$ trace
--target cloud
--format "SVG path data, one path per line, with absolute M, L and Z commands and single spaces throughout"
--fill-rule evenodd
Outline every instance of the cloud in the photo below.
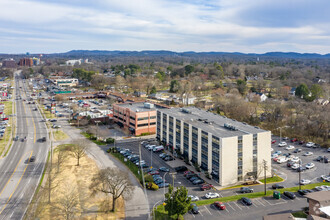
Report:
M 330 6 L 330 1 L 324 0 L 316 0 L 312 2 L 307 0 L 282 0 L 272 1 L 250 0 L 176 0 L 141 0 L 137 1 L 125 0 L 96 0 L 92 1 L 80 0 L 65 1 L 61 0 L 0 0 L 0 40 L 6 41 L 9 46 L 0 46 L 0 52 L 20 52 L 28 50 L 35 51 L 41 48 L 50 52 L 60 52 L 73 49 L 136 50 L 142 50 L 146 49 L 155 50 L 162 49 L 180 51 L 228 51 L 251 52 L 284 51 L 311 52 L 328 53 L 330 48 L 321 45 L 330 45 L 330 32 L 328 28 L 330 24 L 330 13 L 324 13 Z M 61 46 L 48 43 L 57 40 Z M 39 41 L 40 45 L 36 46 L 35 41 Z M 323 12 L 325 17 L 319 17 Z

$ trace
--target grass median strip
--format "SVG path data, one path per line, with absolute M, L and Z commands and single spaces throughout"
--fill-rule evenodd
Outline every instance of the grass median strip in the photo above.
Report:
M 274 176 L 274 177 L 267 178 L 266 181 L 267 185 L 269 183 L 273 183 L 282 182 L 284 179 L 278 176 Z M 262 179 L 258 181 L 260 181 L 260 182 L 264 183 L 264 179 Z
M 89 134 L 85 132 L 81 132 L 81 134 L 93 142 L 98 145 L 105 145 L 107 144 L 102 141 L 96 140 L 96 137 L 91 134 Z
M 216 201 L 226 202 L 235 201 L 240 199 L 243 197 L 251 198 L 256 198 L 261 197 L 270 196 L 273 194 L 273 190 L 268 190 L 266 195 L 262 192 L 249 193 L 245 194 L 237 195 L 226 197 L 211 199 L 206 200 L 202 200 L 195 202 L 198 206 L 211 204 L 215 202 Z M 318 183 L 306 185 L 301 187 L 303 189 L 312 189 L 316 187 L 317 186 L 326 185 L 330 185 L 330 183 L 326 183 L 320 182 L 322 183 Z M 285 191 L 296 192 L 299 190 L 299 186 L 295 187 L 281 189 L 275 190 L 282 193 Z

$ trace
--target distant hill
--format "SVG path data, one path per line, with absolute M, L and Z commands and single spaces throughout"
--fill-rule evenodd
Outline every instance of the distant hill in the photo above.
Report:
M 98 50 L 74 50 L 64 53 L 60 53 L 56 54 L 62 56 L 117 56 L 179 56 L 188 57 L 193 56 L 191 57 L 200 56 L 232 56 L 255 57 L 267 57 L 272 58 L 270 57 L 279 58 L 305 58 L 309 59 L 322 58 L 330 58 L 330 54 L 323 55 L 315 53 L 306 53 L 284 52 L 269 52 L 262 54 L 250 53 L 228 52 L 195 52 L 191 51 L 183 52 L 177 52 L 162 50 L 156 50 L 134 51 L 122 51 L 114 50 L 116 51 Z M 55 54 L 48 54 L 51 55 L 55 55 Z

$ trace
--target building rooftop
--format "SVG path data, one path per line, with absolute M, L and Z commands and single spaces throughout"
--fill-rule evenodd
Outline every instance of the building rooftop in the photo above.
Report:
M 320 192 L 316 192 L 310 193 L 304 196 L 307 198 L 318 201 L 319 202 L 330 201 L 330 191 L 318 191 Z
M 233 119 L 230 119 L 224 116 L 223 116 L 193 107 L 187 107 L 185 108 L 158 109 L 162 112 L 178 119 L 182 120 L 187 123 L 195 127 L 200 128 L 205 131 L 214 135 L 221 138 L 225 137 L 240 136 L 248 134 L 255 134 L 263 132 L 267 132 L 267 131 L 254 126 L 249 125 L 245 123 L 239 122 Z
M 129 102 L 125 103 L 118 103 L 113 105 L 117 105 L 117 106 L 130 109 L 131 111 L 138 112 L 156 111 L 158 109 L 162 109 L 166 107 L 163 107 L 163 106 L 151 103 L 143 102 Z M 150 106 L 150 108 L 148 107 L 145 106 Z

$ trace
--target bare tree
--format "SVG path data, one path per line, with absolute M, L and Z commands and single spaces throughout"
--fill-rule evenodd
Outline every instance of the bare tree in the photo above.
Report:
M 58 181 L 56 181 L 58 173 L 54 171 L 54 170 L 52 163 L 48 169 L 47 176 L 47 182 L 43 188 L 44 190 L 48 192 L 48 203 L 51 203 L 51 194 L 52 190 L 56 188 L 59 184 Z
M 68 158 L 67 147 L 58 147 L 55 149 L 58 153 L 57 154 L 57 170 L 56 172 L 58 173 L 60 169 L 60 167 L 67 159 Z
M 54 205 L 54 208 L 58 210 L 61 216 L 62 216 L 67 220 L 74 219 L 75 216 L 78 211 L 79 199 L 78 193 L 76 188 L 75 188 L 72 187 L 65 190 L 63 195 L 60 197 Z
M 129 199 L 133 191 L 133 187 L 132 184 L 129 179 L 128 175 L 129 174 L 118 169 L 108 167 L 108 168 L 100 170 L 97 174 L 93 177 L 91 185 L 89 187 L 91 191 L 92 189 L 92 196 L 95 196 L 99 191 L 108 195 L 112 194 L 112 210 L 110 211 L 115 211 L 115 207 L 116 201 L 122 195 L 125 199 Z
M 77 166 L 79 166 L 79 163 L 80 159 L 86 156 L 86 153 L 88 146 L 85 140 L 75 140 L 73 141 L 72 142 L 70 148 L 71 155 L 77 159 Z

